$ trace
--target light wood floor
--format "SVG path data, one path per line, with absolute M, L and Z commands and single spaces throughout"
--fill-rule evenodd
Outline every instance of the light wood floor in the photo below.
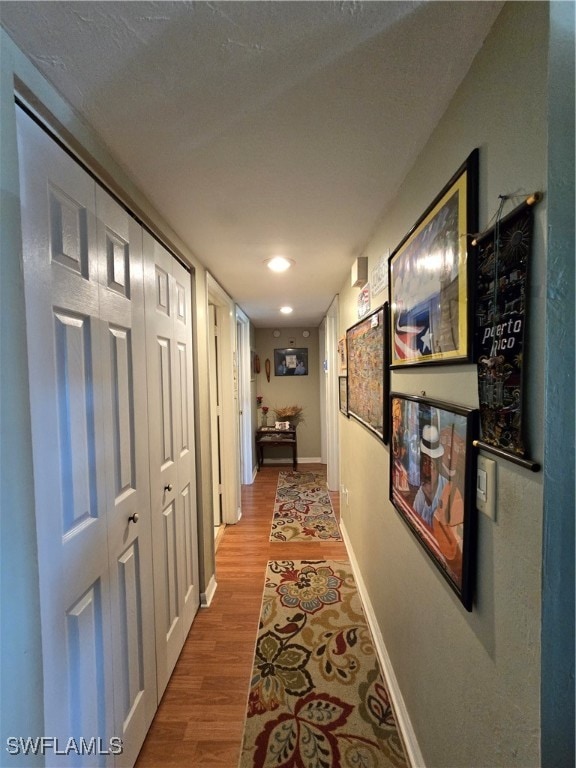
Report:
M 264 466 L 258 474 L 254 485 L 242 487 L 242 518 L 238 524 L 227 527 L 220 541 L 216 556 L 216 578 L 218 586 L 212 605 L 199 610 L 136 764 L 137 768 L 156 768 L 167 766 L 185 766 L 189 768 L 236 768 L 240 756 L 245 710 L 266 570 L 267 560 L 296 559 L 348 559 L 343 542 L 270 543 L 269 537 L 279 470 L 287 466 Z M 325 464 L 299 464 L 297 469 L 326 473 Z M 330 493 L 334 510 L 339 515 L 338 494 Z

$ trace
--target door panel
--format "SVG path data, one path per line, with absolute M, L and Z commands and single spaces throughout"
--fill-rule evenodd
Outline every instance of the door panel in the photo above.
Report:
M 140 595 L 141 590 L 140 567 L 139 563 L 140 557 L 138 542 L 134 541 L 118 558 L 119 594 L 120 617 L 121 621 L 119 629 L 124 640 L 125 652 L 123 662 L 121 696 L 120 702 L 124 719 L 132 719 L 135 709 L 139 704 L 143 696 L 146 685 L 145 680 L 145 665 L 141 639 L 139 629 L 142 623 L 142 617 Z
M 59 443 L 59 463 L 62 476 L 62 527 L 64 537 L 71 538 L 79 529 L 98 516 L 98 507 L 95 459 L 96 454 L 93 406 L 94 397 L 91 367 L 93 351 L 90 317 L 67 313 L 63 310 L 54 312 L 55 369 L 57 398 L 57 412 Z
M 105 450 L 100 460 L 105 466 L 107 481 L 108 541 L 113 652 L 114 732 L 124 743 L 124 752 L 116 764 L 133 765 L 155 712 L 157 703 L 155 648 L 153 635 L 154 615 L 148 448 L 148 432 L 142 240 L 142 228 L 102 188 L 96 187 L 100 294 L 100 322 L 103 328 L 101 353 L 104 399 L 104 422 Z
M 69 701 L 71 734 L 75 734 L 78 738 L 85 734 L 96 734 L 98 731 L 87 731 L 86 727 L 105 722 L 107 702 L 103 657 L 103 625 L 101 588 L 97 581 L 67 612 L 67 643 L 64 647 L 68 649 L 67 664 L 70 677 Z M 90 755 L 82 761 L 82 765 L 97 765 L 102 764 L 97 755 Z
M 209 303 L 209 343 L 208 352 L 209 366 L 210 398 L 211 446 L 212 468 L 212 501 L 213 507 L 212 514 L 215 537 L 223 522 L 222 509 L 222 471 L 220 430 L 221 408 L 220 378 L 219 371 L 220 367 L 219 344 L 218 310 L 215 305 Z
M 182 491 L 181 496 L 183 517 L 184 535 L 184 583 L 187 589 L 185 600 L 190 598 L 190 591 L 196 583 L 196 576 L 194 569 L 196 558 L 196 554 L 193 550 L 194 536 L 194 527 L 196 523 L 194 512 L 194 505 L 189 484 Z
M 176 392 L 174 398 L 179 405 L 176 416 L 176 445 L 178 449 L 178 486 L 177 503 L 181 521 L 180 576 L 182 587 L 183 643 L 188 633 L 200 604 L 198 549 L 198 539 L 196 473 L 196 457 L 192 438 L 194 431 L 192 344 L 192 289 L 190 272 L 173 258 L 172 269 L 175 285 L 175 314 L 174 327 Z
M 114 487 L 117 503 L 120 497 L 133 492 L 136 480 L 136 475 L 134 463 L 134 433 L 135 429 L 133 403 L 132 340 L 130 329 L 108 325 L 111 364 L 112 426 L 112 434 L 114 446 Z
M 124 740 L 124 754 L 116 759 L 116 765 L 133 765 L 156 707 L 152 593 L 145 344 L 141 228 L 33 121 L 17 109 L 22 211 L 23 253 L 34 465 L 44 677 L 45 733 L 63 740 L 101 738 L 105 745 L 113 735 Z M 115 756 L 91 754 L 78 759 L 80 765 L 111 765 Z
M 148 359 L 150 439 L 150 480 L 151 490 L 157 673 L 158 697 L 161 697 L 180 652 L 199 604 L 197 522 L 194 435 L 193 425 L 191 295 L 190 273 L 176 261 L 172 255 L 151 236 L 144 232 L 146 314 Z
M 167 579 L 166 584 L 166 604 L 165 608 L 166 620 L 164 633 L 169 643 L 172 635 L 178 642 L 178 622 L 180 618 L 180 602 L 178 592 L 179 585 L 178 572 L 178 529 L 175 504 L 173 500 L 163 512 L 165 558 Z
M 173 389 L 172 378 L 171 351 L 172 341 L 167 338 L 157 337 L 157 343 L 158 361 L 157 365 L 160 383 L 160 402 L 161 406 L 160 433 L 162 447 L 161 458 L 161 468 L 167 468 L 173 464 L 173 446 L 172 393 Z
M 177 343 L 177 366 L 178 380 L 179 400 L 178 421 L 179 451 L 180 459 L 184 458 L 186 453 L 190 450 L 189 435 L 189 405 L 188 398 L 189 388 L 187 364 L 188 358 L 190 353 L 185 343 Z
M 21 176 L 23 251 L 32 426 L 43 653 L 45 733 L 62 739 L 98 736 L 106 740 L 113 734 L 111 629 L 107 534 L 106 479 L 104 466 L 98 462 L 104 442 L 102 411 L 103 396 L 100 345 L 98 262 L 96 240 L 94 184 L 33 122 L 18 110 L 18 135 Z

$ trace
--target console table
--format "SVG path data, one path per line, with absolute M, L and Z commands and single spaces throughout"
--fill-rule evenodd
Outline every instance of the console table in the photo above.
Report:
M 282 428 L 268 427 L 264 426 L 257 429 L 256 434 L 256 450 L 258 466 L 258 472 L 263 464 L 264 455 L 264 447 L 275 446 L 291 446 L 292 450 L 293 465 L 293 469 L 296 470 L 297 464 L 297 446 L 296 427 Z

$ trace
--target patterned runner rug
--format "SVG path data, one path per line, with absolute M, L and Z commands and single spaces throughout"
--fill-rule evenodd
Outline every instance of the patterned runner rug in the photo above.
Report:
M 348 562 L 299 560 L 295 561 L 270 561 L 268 566 L 248 701 L 240 768 L 405 768 L 408 764 L 396 725 L 387 690 L 381 675 L 351 569 Z
M 313 472 L 281 471 L 279 475 L 270 537 L 270 541 L 290 541 L 321 540 L 340 541 L 341 537 L 324 476 Z

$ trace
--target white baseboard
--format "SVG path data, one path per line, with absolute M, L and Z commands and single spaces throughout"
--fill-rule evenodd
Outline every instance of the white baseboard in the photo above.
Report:
M 211 602 L 215 594 L 217 587 L 217 583 L 214 575 L 212 575 L 205 592 L 201 593 L 200 597 L 201 603 L 201 607 L 204 608 L 210 607 Z
M 263 464 L 292 464 L 293 462 L 291 458 L 280 458 L 276 459 L 272 458 L 267 461 L 265 458 Z M 321 457 L 298 457 L 297 462 L 298 464 L 317 463 L 322 463 Z
M 400 690 L 372 605 L 348 536 L 343 522 L 340 520 L 340 527 L 350 560 L 351 565 L 374 642 L 377 655 L 390 696 L 398 726 L 410 765 L 414 768 L 425 768 L 425 763 Z

